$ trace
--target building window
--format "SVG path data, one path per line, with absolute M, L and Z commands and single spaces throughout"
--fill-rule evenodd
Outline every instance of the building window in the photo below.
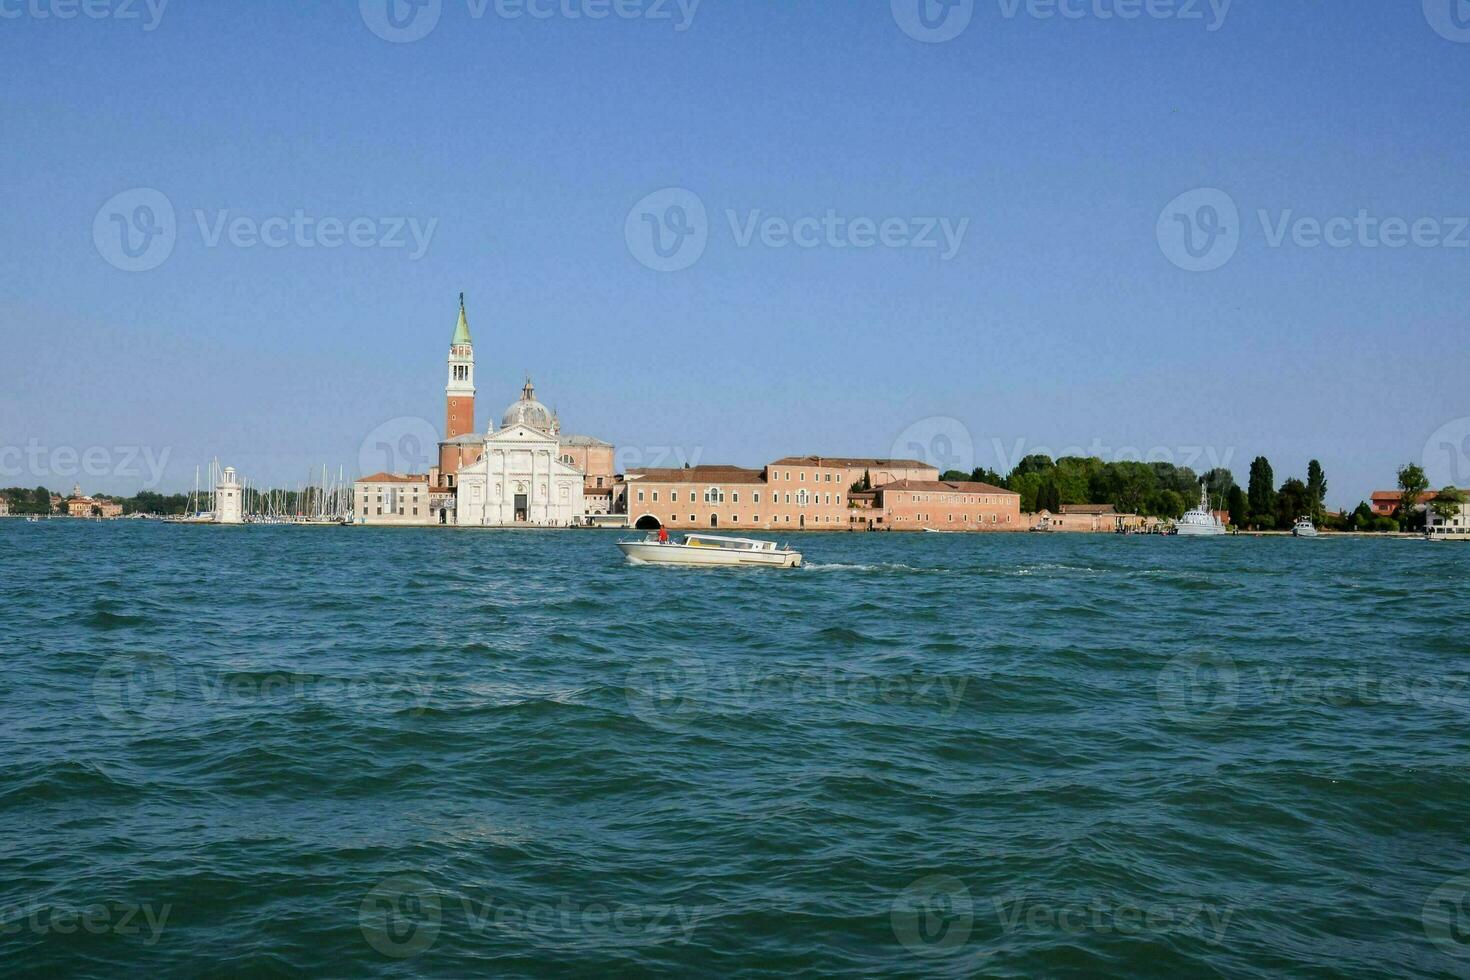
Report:
M 638 502 L 642 503 L 645 498 L 644 491 L 639 490 L 637 494 L 637 498 Z
M 758 504 L 760 501 L 760 491 L 754 491 L 752 498 L 753 502 Z
M 731 497 L 733 503 L 739 503 L 739 495 L 738 491 L 736 492 L 732 492 Z

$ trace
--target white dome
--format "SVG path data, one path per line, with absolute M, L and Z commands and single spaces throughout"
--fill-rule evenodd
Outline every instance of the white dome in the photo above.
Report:
M 502 418 L 502 429 L 517 425 L 524 425 L 545 432 L 551 432 L 554 425 L 554 414 L 534 397 L 534 385 L 528 380 L 518 401 L 509 406 Z

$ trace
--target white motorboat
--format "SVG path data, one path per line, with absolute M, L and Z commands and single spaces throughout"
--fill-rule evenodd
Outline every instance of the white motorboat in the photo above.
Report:
M 1217 516 L 1211 511 L 1206 488 L 1202 483 L 1200 501 L 1197 507 L 1186 512 L 1176 523 L 1174 533 L 1181 536 L 1221 536 L 1227 533 L 1226 528 Z
M 1319 532 L 1309 517 L 1301 517 L 1295 523 L 1292 531 L 1293 537 L 1308 538 L 1315 538 L 1319 536 Z
M 672 537 L 661 542 L 656 535 L 650 534 L 646 539 L 619 541 L 618 546 L 630 564 L 662 564 L 704 566 L 763 566 L 795 569 L 801 565 L 803 555 L 786 547 L 779 547 L 772 541 L 702 534 L 688 534 L 681 540 Z

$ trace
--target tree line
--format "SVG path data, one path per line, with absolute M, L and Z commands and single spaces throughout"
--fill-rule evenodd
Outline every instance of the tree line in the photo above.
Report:
M 980 467 L 967 474 L 955 470 L 944 473 L 943 480 L 987 483 L 1020 494 L 1022 512 L 1057 511 L 1065 504 L 1110 504 L 1119 512 L 1176 520 L 1197 503 L 1202 483 L 1214 509 L 1228 511 L 1230 525 L 1248 530 L 1288 530 L 1302 516 L 1327 529 L 1387 532 L 1422 528 L 1425 513 L 1406 506 L 1395 517 L 1376 515 L 1366 501 L 1347 513 L 1331 513 L 1324 506 L 1329 483 L 1320 461 L 1310 461 L 1304 478 L 1290 477 L 1278 484 L 1270 461 L 1262 455 L 1251 462 L 1246 488 L 1240 487 L 1229 469 L 1215 468 L 1199 476 L 1193 469 L 1166 462 L 1104 461 L 1095 457 L 1066 457 L 1056 460 L 1040 453 L 1024 458 L 1006 475 Z M 1418 500 L 1429 488 L 1421 467 L 1409 463 L 1398 471 L 1399 489 L 1405 500 Z M 1466 498 L 1453 487 L 1440 490 L 1428 508 L 1447 517 L 1454 513 Z

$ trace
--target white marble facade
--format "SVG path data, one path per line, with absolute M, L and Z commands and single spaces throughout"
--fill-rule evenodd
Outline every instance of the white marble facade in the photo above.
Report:
M 584 512 L 584 477 L 580 471 L 561 462 L 558 436 L 518 422 L 485 437 L 485 453 L 478 461 L 459 470 L 456 500 L 456 523 L 462 527 L 570 527 Z

